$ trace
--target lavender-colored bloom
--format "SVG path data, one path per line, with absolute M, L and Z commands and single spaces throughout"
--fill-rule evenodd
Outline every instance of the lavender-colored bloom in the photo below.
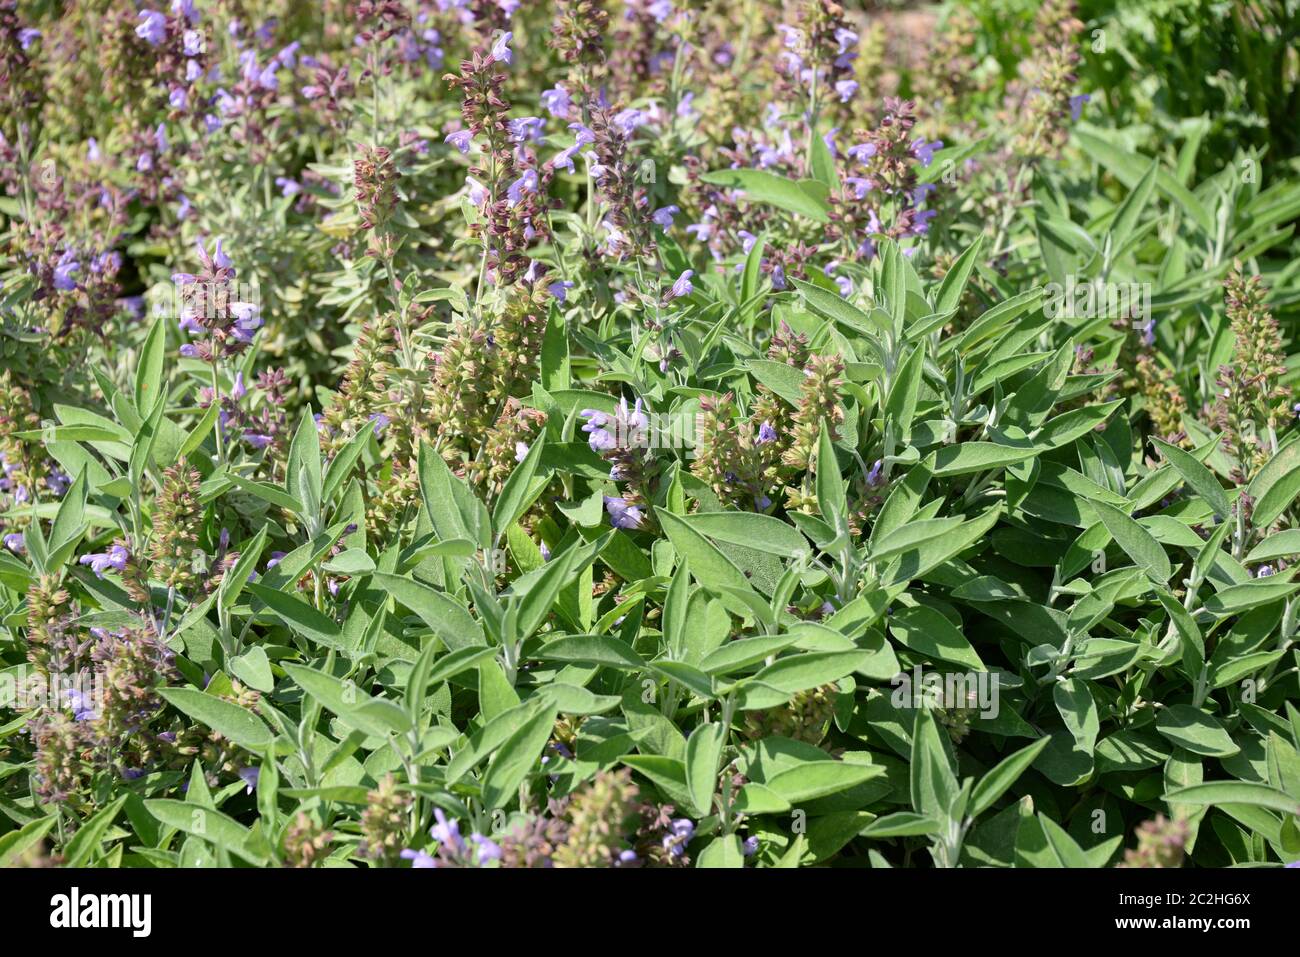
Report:
M 441 808 L 434 808 L 436 822 L 430 829 L 431 836 L 442 845 L 462 854 L 465 850 L 465 843 L 460 834 L 458 821 L 448 820 Z
M 589 171 L 593 178 L 598 182 L 602 180 L 610 169 L 606 165 L 599 163 L 597 154 L 593 151 L 589 151 L 583 154 L 583 158 L 587 162 Z M 617 232 L 608 219 L 606 219 L 604 224 L 611 233 Z
M 1092 100 L 1090 94 L 1079 94 L 1070 97 L 1069 102 L 1071 113 L 1071 118 L 1073 122 L 1079 121 L 1081 117 L 1084 105 Z
M 675 216 L 680 213 L 680 208 L 676 205 L 670 205 L 656 209 L 651 216 L 652 221 L 666 230 L 672 228 Z
M 571 173 L 575 172 L 575 166 L 573 157 L 581 147 L 576 145 L 563 149 L 553 157 L 550 164 L 553 169 L 563 169 Z
M 255 449 L 264 449 L 273 443 L 273 436 L 247 431 L 242 434 L 242 440 Z
M 693 107 L 693 101 L 696 94 L 692 91 L 686 91 L 682 95 L 676 108 L 676 116 L 686 119 L 692 119 L 700 114 Z
M 169 146 L 166 134 L 165 124 L 159 123 L 154 132 L 154 140 L 156 148 L 159 153 L 167 153 Z
M 374 432 L 377 437 L 391 424 L 391 420 L 389 416 L 383 413 L 376 413 L 369 416 L 369 421 L 374 422 Z
M 612 116 L 611 122 L 623 135 L 630 136 L 638 126 L 645 125 L 647 118 L 646 112 L 633 108 L 627 108 Z
M 282 551 L 273 551 L 271 557 L 266 564 L 266 570 L 269 570 L 280 563 L 287 553 Z
M 15 532 L 3 535 L 3 543 L 5 547 L 16 553 L 21 554 L 25 552 L 26 548 L 23 534 Z
M 691 295 L 695 289 L 691 282 L 691 278 L 694 274 L 694 270 L 688 269 L 683 271 L 673 284 L 671 290 L 666 298 L 671 299 L 679 298 Z
M 757 836 L 749 836 L 742 844 L 742 854 L 746 857 L 751 856 L 757 852 L 759 845 L 759 841 Z
M 194 60 L 190 60 L 186 62 L 185 71 L 185 79 L 187 83 L 195 83 L 202 75 L 202 69 L 198 62 Z
M 148 172 L 153 169 L 154 163 L 151 154 L 143 153 L 138 156 L 135 169 L 139 172 Z
M 775 28 L 777 32 L 781 35 L 784 47 L 789 50 L 796 50 L 804 43 L 804 35 L 803 31 L 787 24 L 777 24 Z
M 929 221 L 937 215 L 937 210 L 917 210 L 915 213 L 915 221 L 910 231 L 912 235 L 923 235 L 927 233 L 929 228 Z M 910 250 L 904 250 L 904 254 L 908 254 Z
M 47 488 L 55 495 L 60 497 L 65 494 L 70 487 L 71 483 L 71 479 L 67 474 L 54 467 L 47 475 L 44 480 Z
M 611 450 L 617 446 L 617 438 L 603 427 L 612 421 L 612 417 L 598 410 L 592 409 L 584 409 L 579 414 L 588 420 L 581 430 L 590 434 L 589 445 L 593 451 L 598 452 Z
M 183 52 L 187 57 L 193 57 L 198 55 L 204 51 L 204 41 L 203 34 L 199 31 L 190 29 L 183 32 Z
M 240 101 L 231 96 L 224 88 L 218 88 L 213 96 L 212 102 L 214 102 L 218 110 L 223 116 L 228 114 L 237 113 L 240 105 Z
M 629 529 L 636 529 L 642 526 L 644 517 L 640 510 L 637 506 L 628 505 L 624 498 L 619 497 L 605 496 L 604 503 L 611 520 L 611 524 L 614 528 Z
M 481 866 L 485 861 L 500 860 L 503 854 L 502 849 L 498 844 L 485 836 L 476 832 L 472 834 L 470 840 L 476 844 L 478 849 L 478 862 Z
M 495 60 L 508 64 L 512 63 L 513 55 L 509 45 L 513 37 L 513 32 L 506 31 L 496 40 L 491 49 L 490 56 Z
M 876 155 L 877 149 L 875 144 L 869 142 L 852 146 L 847 151 L 848 156 L 858 162 L 863 163 L 868 159 Z
M 551 552 L 548 546 L 544 542 L 539 545 L 539 551 L 544 562 L 550 560 L 551 556 Z
M 539 180 L 537 172 L 531 169 L 526 169 L 523 174 L 510 185 L 507 192 L 507 196 L 510 207 L 518 204 L 526 193 L 536 192 Z
M 1142 326 L 1141 338 L 1142 343 L 1147 346 L 1152 346 L 1155 342 L 1155 331 L 1156 319 L 1153 317 Z
M 870 178 L 862 177 L 853 177 L 844 177 L 843 182 L 852 189 L 855 200 L 864 200 L 874 186 L 873 182 Z
M 242 769 L 237 772 L 239 778 L 244 781 L 246 788 L 246 793 L 251 794 L 257 786 L 260 775 L 260 768 L 254 767 L 248 767 Z
M 549 283 L 547 287 L 548 291 L 554 298 L 563 303 L 567 300 L 567 291 L 574 287 L 574 281 L 564 280 Z
M 859 88 L 859 83 L 854 80 L 843 80 L 835 82 L 834 86 L 835 92 L 839 95 L 841 103 L 847 102 L 855 96 Z
M 70 251 L 64 253 L 55 267 L 53 273 L 53 282 L 55 289 L 63 291 L 70 291 L 76 289 L 76 282 L 72 277 L 72 273 L 80 271 L 81 265 L 74 257 Z
M 408 849 L 401 850 L 399 857 L 412 861 L 412 868 L 415 869 L 437 868 L 436 860 L 424 850 Z
M 764 421 L 760 426 L 755 442 L 758 444 L 766 444 L 777 440 L 778 434 L 770 422 Z
M 472 176 L 466 176 L 466 184 L 468 191 L 468 197 L 472 205 L 481 208 L 486 204 L 489 198 L 489 193 L 486 187 Z
M 169 96 L 169 103 L 172 108 L 178 110 L 185 110 L 188 102 L 188 94 L 184 88 L 178 86 L 171 89 Z
M 90 271 L 98 275 L 115 273 L 122 267 L 122 255 L 116 251 L 109 251 L 93 257 L 90 263 Z
M 1256 578 L 1260 578 L 1269 577 L 1275 574 L 1275 569 L 1269 565 L 1264 565 L 1256 570 L 1255 575 Z
M 292 69 L 296 66 L 297 58 L 297 52 L 301 45 L 299 41 L 293 41 L 282 49 L 273 59 L 287 69 Z
M 78 560 L 80 564 L 89 565 L 98 578 L 103 578 L 104 573 L 110 569 L 120 572 L 124 571 L 126 564 L 129 559 L 129 553 L 125 547 L 119 544 L 114 544 L 106 553 L 94 553 L 83 556 Z
M 70 688 L 65 691 L 65 695 L 74 714 L 74 721 L 86 721 L 96 719 L 101 715 L 93 706 L 89 696 L 77 688 Z
M 576 122 L 569 124 L 568 129 L 574 132 L 576 136 L 576 145 L 579 147 L 595 143 L 595 136 L 593 131 L 589 128 L 581 123 Z
M 514 119 L 509 122 L 508 126 L 512 141 L 517 143 L 530 142 L 539 142 L 544 134 L 546 122 L 542 117 L 527 116 Z
M 22 50 L 27 51 L 35 41 L 41 37 L 41 31 L 33 28 L 23 28 L 18 31 L 17 37 Z
M 567 117 L 572 106 L 570 94 L 561 84 L 542 93 L 540 99 L 541 104 L 554 118 L 563 119 Z
M 841 128 L 837 126 L 827 131 L 822 138 L 823 142 L 832 158 L 839 158 L 839 149 L 836 141 L 836 137 Z
M 943 147 L 943 141 L 937 141 L 928 142 L 923 138 L 919 138 L 913 142 L 912 150 L 914 155 L 921 163 L 922 165 L 928 167 L 933 160 L 934 151 Z
M 138 14 L 141 21 L 134 32 L 152 46 L 156 46 L 163 42 L 166 36 L 166 19 L 164 15 L 156 11 L 146 9 Z
M 301 192 L 302 187 L 298 182 L 290 178 L 284 177 L 276 177 L 275 182 L 280 189 L 283 197 L 291 197 L 296 195 Z
M 87 153 L 87 161 L 93 163 L 99 163 L 102 159 L 102 153 L 95 137 L 88 138 Z
M 663 838 L 663 846 L 673 857 L 679 857 L 683 855 L 687 846 L 693 837 L 695 830 L 695 824 L 687 818 L 673 820 L 669 827 L 669 833 Z
M 278 89 L 279 82 L 276 73 L 277 64 L 273 61 L 257 74 L 257 85 L 264 90 L 273 91 Z
M 468 154 L 473 140 L 473 131 L 466 129 L 454 132 L 446 136 L 444 142 L 448 143 L 456 148 L 463 154 Z
M 638 860 L 638 856 L 634 850 L 630 849 L 626 849 L 621 851 L 618 857 L 618 864 L 626 866 L 636 863 Z
M 231 337 L 237 341 L 245 343 L 251 343 L 257 330 L 263 325 L 263 320 L 257 313 L 257 306 L 247 303 L 232 303 L 229 308 L 231 313 L 236 317 L 236 321 L 231 330 Z
M 877 459 L 867 474 L 867 484 L 874 488 L 880 485 L 882 480 L 883 460 Z

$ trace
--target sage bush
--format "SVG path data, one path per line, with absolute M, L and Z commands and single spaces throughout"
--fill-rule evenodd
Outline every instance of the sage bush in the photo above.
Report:
M 1161 867 L 1295 864 L 1300 847 L 1298 315 L 1295 5 L 984 1 L 955 4 L 641 0 L 3 0 L 0 25 L 0 864 L 114 867 Z

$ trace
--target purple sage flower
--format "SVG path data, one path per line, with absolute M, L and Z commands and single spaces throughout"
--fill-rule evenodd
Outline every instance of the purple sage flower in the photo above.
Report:
M 683 271 L 674 283 L 666 299 L 675 299 L 691 295 L 695 289 L 691 282 L 691 278 L 694 274 L 694 270 L 688 269 Z
M 539 142 L 544 135 L 546 122 L 542 117 L 527 116 L 511 120 L 508 125 L 512 141 L 516 143 L 533 142 Z
M 937 141 L 928 142 L 923 138 L 918 138 L 913 144 L 912 149 L 913 153 L 923 166 L 928 167 L 933 160 L 934 151 L 943 147 L 943 141 Z
M 570 94 L 561 84 L 542 93 L 540 99 L 541 105 L 554 117 L 558 119 L 566 119 L 572 106 Z
M 64 253 L 54 268 L 53 282 L 55 289 L 63 291 L 70 291 L 76 289 L 76 282 L 72 277 L 72 273 L 80 271 L 82 265 L 74 258 L 72 253 L 69 251 Z
M 436 822 L 430 829 L 431 836 L 441 845 L 446 846 L 458 853 L 464 853 L 466 849 L 465 843 L 459 831 L 459 825 L 457 821 L 448 819 L 441 808 L 434 808 Z
M 653 212 L 651 217 L 652 221 L 666 230 L 670 229 L 673 225 L 674 217 L 681 212 L 680 208 L 676 205 L 669 205 L 657 209 Z
M 684 854 L 686 847 L 694 836 L 695 828 L 695 823 L 687 818 L 673 820 L 669 827 L 669 833 L 663 838 L 663 846 L 673 857 L 680 857 Z
M 254 767 L 246 767 L 237 772 L 239 778 L 245 782 L 247 794 L 252 794 L 257 786 L 260 775 L 260 768 Z
M 125 547 L 119 544 L 114 544 L 106 553 L 94 553 L 83 556 L 79 559 L 79 564 L 88 565 L 98 578 L 103 578 L 105 572 L 112 569 L 120 573 L 124 570 L 130 554 Z
M 165 40 L 166 34 L 166 19 L 164 15 L 156 11 L 146 9 L 139 13 L 140 24 L 136 28 L 135 33 L 152 46 L 157 46 Z
M 473 141 L 473 131 L 466 129 L 454 132 L 446 136 L 444 142 L 453 146 L 463 154 L 468 154 Z
M 483 835 L 476 832 L 471 835 L 470 840 L 478 846 L 478 862 L 481 866 L 485 861 L 500 860 L 503 854 L 502 848 L 495 842 Z
M 513 38 L 513 33 L 508 31 L 500 36 L 495 42 L 491 48 L 490 55 L 492 59 L 508 64 L 512 63 L 513 55 L 509 45 Z
M 520 202 L 524 194 L 536 192 L 539 181 L 537 171 L 528 168 L 523 174 L 510 185 L 507 192 L 507 196 L 510 206 L 515 206 Z
M 604 496 L 604 502 L 614 528 L 626 529 L 630 530 L 640 528 L 643 522 L 644 517 L 639 507 L 630 505 L 621 497 Z

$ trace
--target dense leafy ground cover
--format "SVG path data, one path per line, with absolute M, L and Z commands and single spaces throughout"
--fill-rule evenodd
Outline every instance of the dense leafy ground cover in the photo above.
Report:
M 799 2 L 408 0 L 0 2 L 0 535 L 0 863 L 126 866 L 1274 866 L 1299 859 L 1300 434 L 1296 428 L 1297 20 L 1289 2 L 975 3 L 941 8 Z

